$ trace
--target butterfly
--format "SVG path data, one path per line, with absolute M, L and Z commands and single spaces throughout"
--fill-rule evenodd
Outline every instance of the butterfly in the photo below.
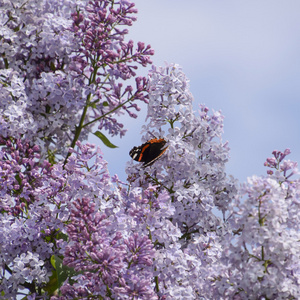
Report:
M 155 138 L 148 141 L 140 146 L 136 147 L 134 147 L 130 150 L 129 155 L 135 160 L 139 162 L 144 162 L 143 167 L 146 167 L 152 165 L 155 161 L 161 157 L 166 150 L 167 150 L 168 146 L 164 147 L 167 143 L 164 138 L 158 139 Z

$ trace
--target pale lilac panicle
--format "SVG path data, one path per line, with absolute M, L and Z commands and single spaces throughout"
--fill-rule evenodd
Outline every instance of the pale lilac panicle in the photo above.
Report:
M 94 194 L 99 197 L 103 197 L 113 189 L 113 187 L 107 167 L 107 162 L 103 159 L 101 151 L 99 147 L 95 148 L 95 146 L 90 144 L 84 144 L 77 142 L 77 147 L 74 149 L 69 149 L 72 154 L 69 158 L 65 168 L 67 175 L 68 195 L 69 199 L 83 198 Z M 110 206 L 110 204 L 105 202 L 101 203 L 98 204 Z
M 3 294 L 0 297 L 2 299 L 17 299 L 17 286 L 26 282 L 35 282 L 38 286 L 48 281 L 51 274 L 45 267 L 44 269 L 44 261 L 40 259 L 38 254 L 27 251 L 28 252 L 23 252 L 20 256 L 15 258 L 10 266 L 13 271 L 10 275 L 5 277 L 6 278 L 1 278 L 1 283 L 0 287 Z
M 211 287 L 216 277 L 225 272 L 225 266 L 219 261 L 220 255 L 221 236 L 229 233 L 227 226 L 216 212 L 216 208 L 220 210 L 224 217 L 229 205 L 237 192 L 236 181 L 232 178 L 226 176 L 225 165 L 228 160 L 228 153 L 229 149 L 227 143 L 222 143 L 221 137 L 223 130 L 223 117 L 220 112 L 214 112 L 210 115 L 207 107 L 201 105 L 197 116 L 193 111 L 192 102 L 193 98 L 189 90 L 188 80 L 178 65 L 171 64 L 163 68 L 153 68 L 150 73 L 149 82 L 149 93 L 148 124 L 141 130 L 144 134 L 142 142 L 146 141 L 154 137 L 166 139 L 168 148 L 159 161 L 144 169 L 132 161 L 127 169 L 128 178 L 133 186 L 145 188 L 154 184 L 154 189 L 160 193 L 165 192 L 167 197 L 154 213 L 149 211 L 147 220 L 153 239 L 157 241 L 157 253 L 155 261 L 156 274 L 159 280 L 160 296 L 166 299 L 196 299 L 201 296 L 208 298 L 213 295 Z M 215 240 L 211 245 L 212 249 L 210 258 L 205 253 L 205 249 L 198 249 L 189 247 L 190 242 L 207 237 L 214 231 L 216 235 Z M 152 206 L 156 200 L 151 200 Z
M 18 257 L 14 259 L 13 264 L 14 272 L 13 276 L 18 279 L 23 283 L 26 281 L 33 282 L 31 281 L 36 280 L 38 284 L 39 283 L 48 281 L 48 275 L 45 269 L 42 269 L 44 262 L 43 260 L 40 260 L 38 254 L 29 252 L 25 253 L 23 253 Z
M 300 184 L 299 178 L 291 180 L 291 174 L 286 174 L 286 170 L 291 170 L 292 176 L 296 171 L 294 162 L 282 160 L 290 151 L 283 152 L 273 151 L 274 159 L 267 159 L 267 166 L 277 169 L 276 173 L 269 173 L 269 177 L 262 177 L 254 176 L 248 179 L 248 184 L 242 186 L 240 200 L 233 203 L 231 209 L 232 215 L 230 219 L 235 233 L 224 248 L 223 259 L 230 267 L 231 272 L 227 278 L 228 284 L 220 295 L 230 297 L 237 295 L 242 299 L 255 299 L 259 298 L 272 299 L 298 299 L 300 295 L 299 285 L 300 281 L 299 266 L 300 249 L 299 245 L 300 235 L 300 228 L 299 224 L 300 216 L 299 188 Z
M 5 214 L 1 215 L 0 226 L 1 244 L 0 248 L 1 258 L 0 257 L 2 267 L 1 276 L 0 290 L 4 291 L 6 298 L 11 294 L 17 294 L 19 288 L 21 288 L 25 281 L 28 283 L 36 282 L 38 287 L 47 282 L 51 273 L 51 268 L 48 262 L 47 262 L 53 253 L 53 244 L 47 243 L 44 239 L 46 235 L 45 230 L 51 228 L 52 226 L 49 220 L 42 220 L 41 216 L 44 211 L 40 210 L 41 211 L 35 211 L 27 221 L 20 221 L 16 218 L 10 217 L 9 219 Z M 6 272 L 9 268 L 10 272 Z
M 196 228 L 215 228 L 221 224 L 212 211 L 213 207 L 217 207 L 224 213 L 236 191 L 235 182 L 232 178 L 226 176 L 225 169 L 225 164 L 228 160 L 228 145 L 220 140 L 223 129 L 223 117 L 218 111 L 209 116 L 206 106 L 200 105 L 199 116 L 195 116 L 192 106 L 192 98 L 189 88 L 187 79 L 178 65 L 169 65 L 164 68 L 153 68 L 150 74 L 149 85 L 149 94 L 148 125 L 143 128 L 144 135 L 143 142 L 154 137 L 163 137 L 167 140 L 168 149 L 160 160 L 160 164 L 155 164 L 155 168 L 149 167 L 148 172 L 156 171 L 158 184 L 172 190 L 172 196 L 174 200 L 175 211 L 172 217 L 174 223 L 183 229 L 182 226 L 193 226 L 197 223 Z M 146 173 L 142 170 L 138 172 L 132 163 L 128 169 L 129 179 L 138 184 L 142 181 L 134 178 L 144 178 Z M 169 122 L 170 126 L 167 135 L 164 130 Z M 166 174 L 160 174 L 163 169 Z
M 18 76 L 19 74 L 11 69 L 2 69 L 0 72 L 0 76 L 2 84 L 0 88 L 1 93 L 0 112 L 0 129 L 2 136 L 13 136 L 17 133 L 21 135 L 26 133 L 30 127 L 32 135 L 37 130 L 37 126 L 34 122 L 33 114 L 29 111 L 30 103 L 28 102 L 28 98 L 25 91 L 25 87 L 22 79 Z
M 165 249 L 158 250 L 155 261 L 155 270 L 154 275 L 158 277 L 159 287 L 159 296 L 165 299 L 195 299 L 196 295 L 196 290 L 193 289 L 193 285 L 191 281 L 192 271 L 196 266 L 188 264 L 189 256 L 182 251 L 179 243 L 175 244 L 174 243 Z
M 155 126 L 166 124 L 166 120 L 182 119 L 182 115 L 178 111 L 183 109 L 191 111 L 193 97 L 189 90 L 188 81 L 185 75 L 179 66 L 170 64 L 165 67 L 165 68 L 153 66 L 150 75 L 150 79 L 148 88 L 149 90 L 149 100 L 147 117 L 152 119 L 150 121 L 155 122 Z
M 216 279 L 222 275 L 226 275 L 227 271 L 226 266 L 220 263 L 221 258 L 223 249 L 222 250 L 221 238 L 214 233 L 209 233 L 206 235 L 201 235 L 194 239 L 193 242 L 189 243 L 187 247 L 184 251 L 187 257 L 187 261 L 190 267 L 190 271 L 189 275 L 190 279 L 193 289 L 199 297 L 201 296 L 207 299 L 214 299 L 215 297 L 213 286 Z

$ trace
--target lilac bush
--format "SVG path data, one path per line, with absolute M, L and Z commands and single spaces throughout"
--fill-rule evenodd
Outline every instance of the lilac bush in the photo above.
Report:
M 251 176 L 246 184 L 239 184 L 235 178 L 226 174 L 226 164 L 229 159 L 229 144 L 222 141 L 223 117 L 220 111 L 211 111 L 202 104 L 195 113 L 187 77 L 177 64 L 168 64 L 164 67 L 152 67 L 147 78 L 136 75 L 138 66 L 148 67 L 153 50 L 143 43 L 126 42 L 127 29 L 135 20 L 136 9 L 131 1 L 123 0 L 5 1 L 1 2 L 1 36 L 0 167 L 1 179 L 0 224 L 0 299 L 151 299 L 300 299 L 299 174 L 296 163 L 285 159 L 290 150 L 273 152 L 273 158 L 266 159 L 267 177 Z M 168 148 L 157 162 L 145 168 L 140 164 L 131 160 L 126 165 L 127 180 L 121 181 L 117 175 L 111 176 L 100 148 L 85 142 L 92 132 L 108 146 L 113 147 L 103 132 L 110 136 L 124 136 L 126 130 L 118 117 L 125 113 L 134 118 L 139 109 L 137 100 L 148 104 L 147 120 L 142 129 L 142 143 L 154 138 L 165 138 Z M 125 80 L 135 80 L 135 86 L 122 86 Z

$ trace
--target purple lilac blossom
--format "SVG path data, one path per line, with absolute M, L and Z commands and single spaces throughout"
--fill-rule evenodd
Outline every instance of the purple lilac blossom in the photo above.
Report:
M 0 35 L 2 41 L 0 45 L 1 58 L 0 63 L 1 92 L 0 111 L 0 134 L 5 137 L 12 136 L 27 139 L 40 146 L 43 156 L 50 153 L 65 155 L 70 145 L 74 148 L 76 140 L 85 140 L 96 122 L 99 129 L 108 131 L 111 136 L 118 135 L 122 136 L 126 133 L 123 124 L 118 121 L 117 117 L 125 112 L 131 117 L 136 117 L 135 111 L 140 110 L 135 101 L 140 100 L 147 103 L 146 78 L 137 76 L 136 71 L 139 65 L 146 66 L 151 63 L 150 57 L 155 52 L 140 41 L 135 48 L 133 41 L 125 42 L 125 36 L 128 32 L 127 28 L 137 19 L 133 16 L 137 11 L 131 1 L 97 1 L 77 0 L 51 1 L 47 0 L 39 1 L 32 0 L 26 1 L 17 1 L 3 1 L 0 13 L 1 24 Z M 123 81 L 135 77 L 136 87 L 129 85 L 122 89 Z
M 74 151 L 65 167 L 70 174 L 71 181 L 67 180 L 70 185 L 70 190 L 75 190 L 71 185 L 76 186 L 76 190 L 73 194 L 74 201 L 69 205 L 70 211 L 69 225 L 67 225 L 67 231 L 69 238 L 69 242 L 65 249 L 64 258 L 64 264 L 83 274 L 74 277 L 76 283 L 72 285 L 66 282 L 61 290 L 63 296 L 58 299 L 71 299 L 76 296 L 86 298 L 92 295 L 106 297 L 111 296 L 112 298 L 136 296 L 140 299 L 157 299 L 154 289 L 153 270 L 153 263 L 155 251 L 144 223 L 137 219 L 139 215 L 138 211 L 130 212 L 131 206 L 136 202 L 132 193 L 130 197 L 126 196 L 126 186 L 117 188 L 113 185 L 104 160 L 101 158 L 99 150 L 93 152 L 93 146 L 82 145 L 78 142 L 79 149 Z M 92 166 L 86 165 L 96 153 L 95 161 Z M 89 177 L 93 177 L 95 182 L 90 182 Z M 140 197 L 140 192 L 135 196 Z
M 0 167 L 1 178 L 0 235 L 1 270 L 0 281 L 0 289 L 5 295 L 4 299 L 15 299 L 19 289 L 33 288 L 34 284 L 38 287 L 42 287 L 48 281 L 52 271 L 49 260 L 52 255 L 60 251 L 54 244 L 56 235 L 64 228 L 64 223 L 67 219 L 64 205 L 57 209 L 61 203 L 59 193 L 63 191 L 65 179 L 57 177 L 48 161 L 40 162 L 39 146 L 31 147 L 28 141 L 13 140 L 12 138 L 6 139 L 1 138 Z M 63 245 L 58 238 L 57 245 Z M 59 218 L 54 217 L 59 215 Z

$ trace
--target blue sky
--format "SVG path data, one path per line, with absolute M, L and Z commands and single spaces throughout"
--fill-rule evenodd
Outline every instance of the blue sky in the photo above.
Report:
M 242 181 L 254 174 L 265 175 L 264 161 L 274 149 L 281 150 L 289 147 L 292 152 L 289 159 L 300 161 L 300 24 L 300 0 L 281 1 L 277 0 L 226 1 L 186 0 L 135 0 L 136 6 L 139 10 L 138 19 L 130 29 L 128 38 L 150 44 L 155 51 L 153 61 L 154 65 L 163 65 L 165 61 L 180 64 L 190 81 L 190 87 L 195 99 L 194 107 L 203 102 L 211 109 L 221 110 L 225 117 L 223 141 L 229 140 L 231 158 L 227 166 L 227 172 Z M 124 123 L 128 131 L 126 136 L 121 139 L 115 138 L 111 140 L 120 147 L 114 150 L 101 147 L 109 164 L 111 174 L 117 173 L 121 178 L 125 179 L 124 167 L 129 158 L 128 152 L 133 146 L 141 144 L 140 130 L 145 119 L 146 109 L 137 120 L 125 119 Z M 94 138 L 90 142 L 97 142 Z

